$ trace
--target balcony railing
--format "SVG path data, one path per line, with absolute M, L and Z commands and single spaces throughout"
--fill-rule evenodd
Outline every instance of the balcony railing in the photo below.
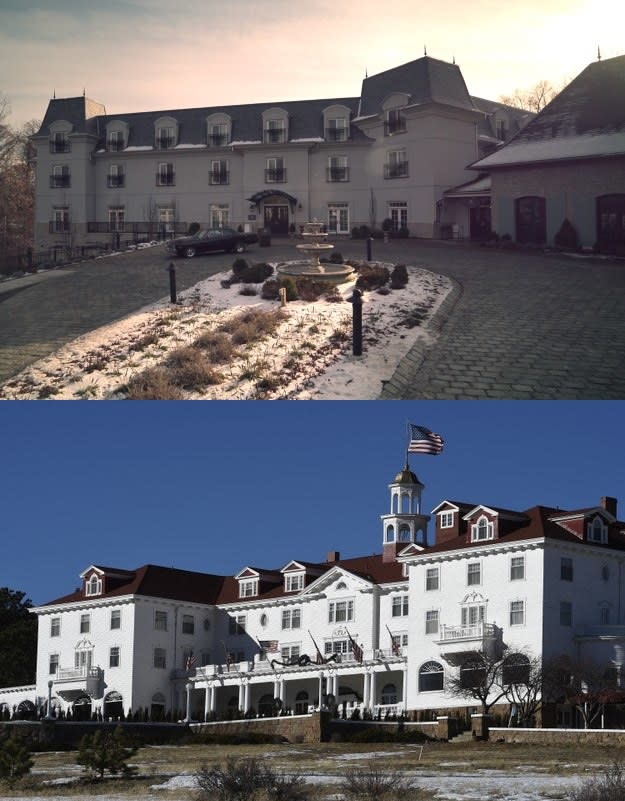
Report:
M 222 171 L 213 171 L 209 172 L 209 185 L 226 185 L 230 183 L 229 175 L 229 171 L 224 170 Z
M 265 183 L 281 183 L 286 182 L 287 178 L 287 173 L 286 168 L 278 168 L 274 169 L 265 169 Z
M 67 140 L 50 140 L 50 153 L 66 153 L 70 152 L 71 148 L 71 143 Z
M 388 136 L 400 133 L 406 132 L 407 129 L 406 124 L 406 120 L 403 118 L 399 118 L 397 119 L 389 120 L 385 122 L 384 127 L 384 132 L 385 136 Z
M 111 151 L 116 152 L 120 151 L 124 149 L 125 145 L 124 141 L 120 139 L 112 139 L 107 141 L 107 150 Z
M 68 233 L 70 230 L 70 224 L 69 220 L 54 220 L 49 222 L 49 233 Z
M 157 137 L 156 142 L 156 147 L 159 149 L 169 149 L 175 146 L 175 141 L 174 137 Z
M 137 237 L 142 236 L 154 237 L 163 233 L 170 234 L 183 234 L 187 233 L 189 225 L 187 222 L 160 222 L 156 220 L 152 222 L 146 221 L 105 221 L 101 222 L 93 221 L 87 223 L 87 232 L 90 234 L 100 233 L 104 234 L 111 233 L 119 233 L 132 234 Z
M 461 640 L 476 640 L 496 636 L 497 629 L 493 624 L 485 623 L 477 623 L 477 624 L 466 626 L 451 626 L 441 625 L 440 632 L 439 642 L 449 642 Z
M 117 188 L 125 186 L 125 175 L 121 174 L 115 175 L 107 175 L 107 186 L 110 188 Z
M 62 175 L 50 175 L 50 188 L 67 188 L 71 186 L 71 176 L 68 174 L 64 174 Z
M 348 127 L 342 128 L 325 128 L 325 139 L 328 141 L 338 142 L 339 141 L 346 141 L 348 137 Z
M 228 134 L 208 134 L 208 145 L 212 147 L 219 147 L 224 146 L 228 144 Z
M 326 178 L 328 182 L 338 182 L 349 181 L 349 167 L 331 167 L 326 169 Z
M 175 185 L 175 173 L 156 173 L 156 182 L 157 186 L 171 186 Z
M 72 681 L 92 678 L 99 679 L 102 673 L 101 669 L 97 667 L 91 667 L 83 666 L 76 668 L 58 668 L 56 676 L 56 681 Z
M 389 164 L 384 164 L 384 178 L 388 179 L 408 177 L 409 173 L 408 168 L 408 161 Z
M 279 143 L 286 143 L 287 139 L 287 134 L 286 129 L 264 129 L 264 143 L 270 143 L 274 144 Z

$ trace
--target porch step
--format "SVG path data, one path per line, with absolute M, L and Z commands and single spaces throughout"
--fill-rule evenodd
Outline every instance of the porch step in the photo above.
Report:
M 473 733 L 470 731 L 465 731 L 461 733 L 451 738 L 450 738 L 449 742 L 461 743 L 464 742 L 473 742 L 474 740 Z

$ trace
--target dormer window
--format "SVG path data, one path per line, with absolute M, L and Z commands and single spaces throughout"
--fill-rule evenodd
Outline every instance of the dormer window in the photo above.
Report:
M 102 580 L 93 574 L 86 584 L 86 589 L 85 594 L 88 596 L 93 596 L 101 594 L 102 590 Z
M 123 150 L 125 145 L 124 140 L 124 135 L 122 131 L 119 130 L 109 131 L 107 143 L 107 150 L 115 152 Z
M 50 153 L 69 153 L 71 148 L 67 133 L 62 131 L 56 131 L 53 135 L 50 141 Z
M 284 588 L 286 592 L 292 592 L 301 591 L 304 587 L 304 573 L 292 573 L 290 574 L 285 574 L 284 581 Z
M 347 119 L 344 117 L 339 117 L 335 118 L 329 118 L 326 123 L 325 138 L 329 141 L 345 141 L 348 137 L 348 128 Z
M 154 121 L 155 148 L 160 149 L 167 149 L 175 147 L 178 143 L 178 139 L 179 127 L 176 119 L 170 116 L 164 116 Z
M 239 598 L 246 598 L 253 597 L 258 595 L 258 578 L 252 579 L 239 580 Z
M 214 147 L 227 146 L 229 137 L 229 127 L 227 123 L 209 123 L 208 142 L 209 146 Z
M 388 136 L 405 132 L 406 130 L 406 120 L 401 110 L 402 109 L 390 109 L 386 111 L 385 126 L 385 135 Z
M 440 528 L 450 528 L 454 526 L 454 512 L 442 512 L 439 517 L 440 521 Z
M 264 142 L 272 144 L 280 143 L 284 143 L 287 141 L 286 134 L 286 122 L 282 119 L 270 119 L 265 121 L 264 136 Z
M 485 516 L 481 516 L 476 523 L 471 526 L 471 541 L 473 542 L 493 539 L 494 535 L 494 528 L 493 523 L 488 520 Z
M 587 525 L 587 538 L 589 542 L 603 543 L 603 544 L 607 543 L 607 528 L 600 517 L 595 517 L 593 521 Z

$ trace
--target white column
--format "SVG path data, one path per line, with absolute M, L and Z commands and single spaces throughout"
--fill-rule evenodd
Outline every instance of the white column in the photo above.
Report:
M 366 710 L 369 706 L 369 698 L 370 676 L 366 671 L 363 675 L 363 705 Z
M 239 710 L 242 710 L 243 712 L 247 711 L 244 706 L 245 699 L 244 694 L 244 687 L 241 681 L 238 688 L 239 692 L 238 703 Z
M 205 695 L 204 714 L 205 720 L 208 718 L 211 710 L 211 698 L 213 690 L 211 686 L 207 684 L 205 688 Z
M 211 700 L 210 711 L 215 713 L 216 709 L 216 697 L 217 687 L 218 686 L 214 685 L 211 688 Z
M 280 689 L 279 688 L 279 680 L 275 678 L 273 686 L 273 695 L 274 699 L 279 698 Z
M 403 708 L 404 712 L 407 712 L 407 699 L 408 685 L 407 687 L 408 679 L 408 673 L 407 666 L 405 666 L 402 671 L 403 681 L 402 695 L 403 701 Z
M 191 701 L 191 691 L 193 686 L 190 682 L 185 685 L 186 693 L 186 714 L 184 722 L 188 723 L 191 722 L 191 715 L 190 711 Z
M 370 693 L 369 706 L 372 711 L 377 702 L 376 689 L 376 673 L 371 671 L 370 678 Z
M 283 707 L 285 703 L 285 681 L 283 677 L 280 677 L 279 682 L 279 698 L 282 703 Z
M 323 702 L 323 679 L 324 677 L 322 672 L 319 673 L 318 692 L 318 705 L 320 709 Z
M 243 708 L 246 713 L 250 706 L 249 698 L 250 700 L 250 687 L 249 682 L 246 681 L 243 686 L 244 688 L 244 706 Z

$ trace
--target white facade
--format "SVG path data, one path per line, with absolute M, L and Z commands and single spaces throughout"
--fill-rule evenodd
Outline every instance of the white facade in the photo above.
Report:
M 375 714 L 414 712 L 426 715 L 463 705 L 446 691 L 448 678 L 472 653 L 521 650 L 539 657 L 589 658 L 621 670 L 625 648 L 624 525 L 616 520 L 616 500 L 605 497 L 598 507 L 567 512 L 538 506 L 521 512 L 444 500 L 432 511 L 436 535 L 427 537 L 428 516 L 421 511 L 423 486 L 406 465 L 389 486 L 389 511 L 382 515 L 381 554 L 345 559 L 333 551 L 322 564 L 292 560 L 273 570 L 246 566 L 233 578 L 147 565 L 131 571 L 92 565 L 83 572 L 80 590 L 34 610 L 40 619 L 36 687 L 0 689 L 0 701 L 13 709 L 17 698 L 30 700 L 43 713 L 50 688 L 54 713 L 101 714 L 104 718 L 141 711 L 181 718 L 187 713 L 200 720 L 250 711 L 269 716 L 279 709 L 297 714 L 333 701 L 347 714 L 355 708 Z

